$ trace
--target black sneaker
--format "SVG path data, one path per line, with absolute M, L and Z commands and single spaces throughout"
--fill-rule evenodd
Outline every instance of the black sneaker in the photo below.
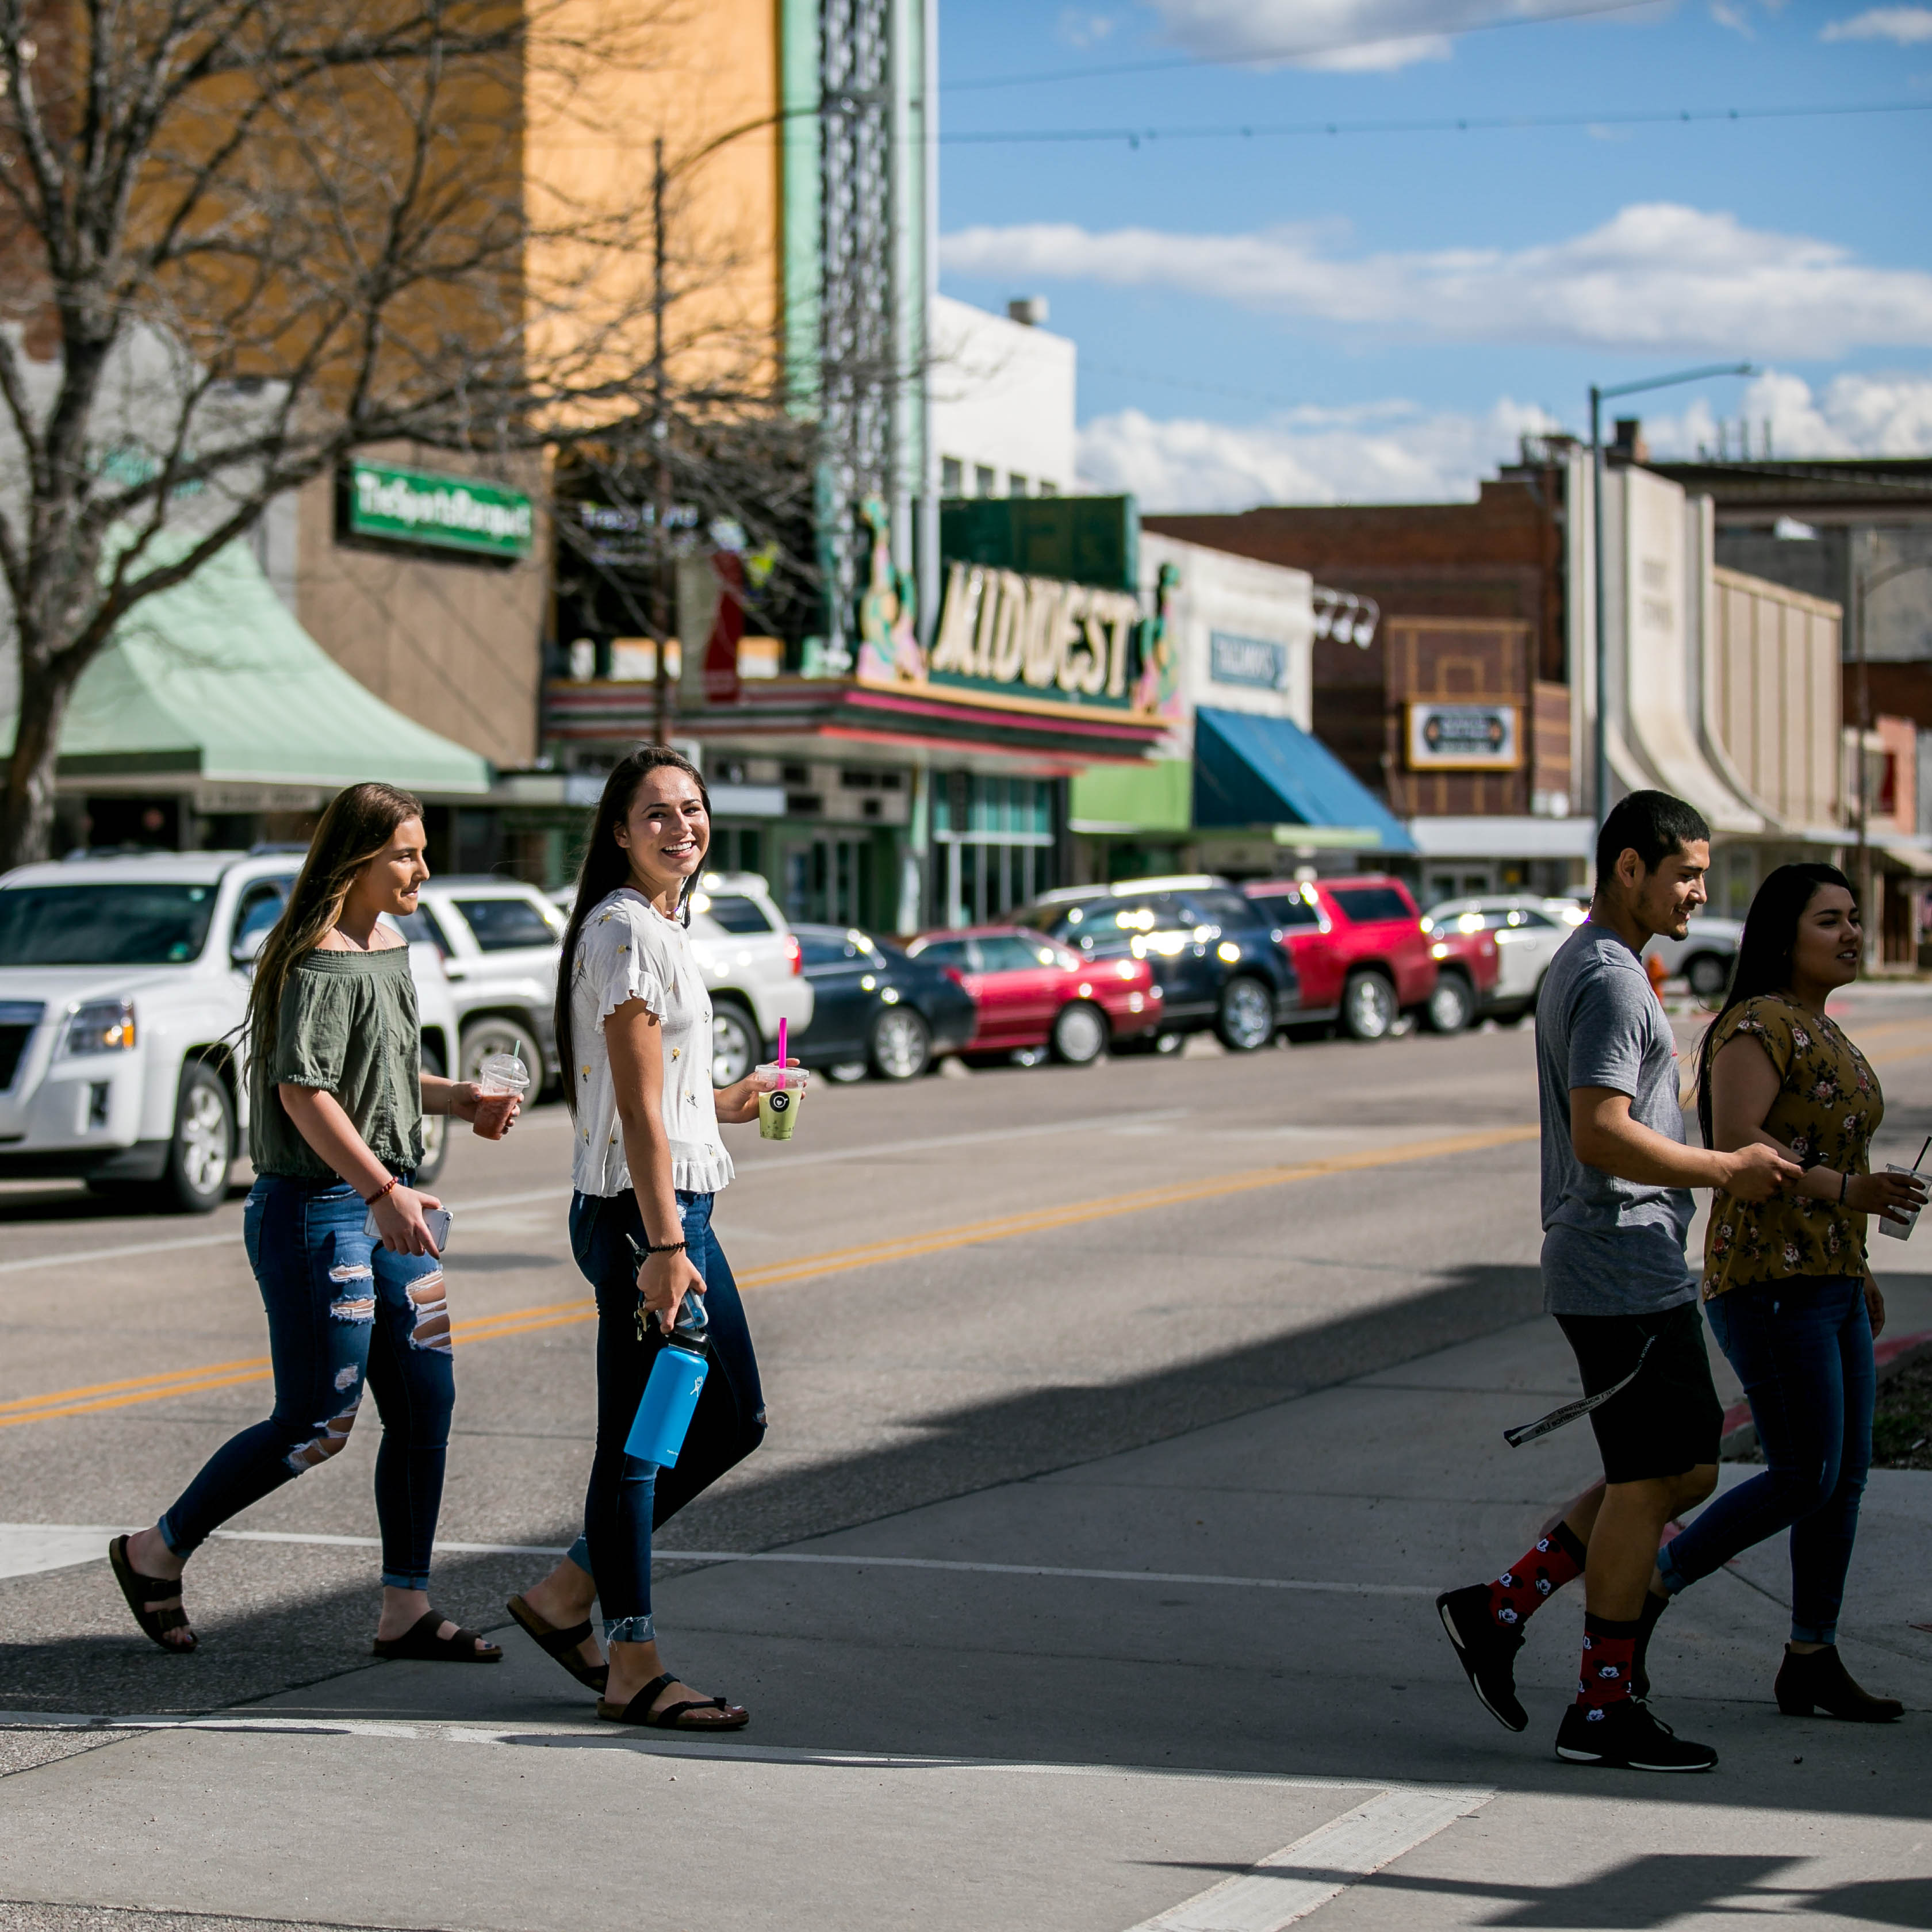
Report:
M 1475 1692 L 1485 1708 L 1513 1732 L 1525 1730 L 1528 1718 L 1517 1696 L 1514 1682 L 1514 1661 L 1524 1640 L 1521 1630 L 1506 1630 L 1498 1626 L 1490 1610 L 1489 1586 L 1480 1583 L 1442 1594 L 1436 1600 L 1438 1616 Z
M 1556 1744 L 1556 1756 L 1566 1761 L 1652 1772 L 1707 1772 L 1716 1767 L 1718 1754 L 1712 1747 L 1680 1739 L 1643 1704 L 1632 1700 L 1621 1700 L 1594 1708 L 1574 1704 L 1564 1716 Z

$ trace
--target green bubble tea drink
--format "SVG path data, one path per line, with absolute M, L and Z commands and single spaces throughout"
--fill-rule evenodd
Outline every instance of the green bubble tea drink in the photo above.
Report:
M 761 1090 L 758 1097 L 758 1118 L 761 1138 L 769 1140 L 788 1141 L 793 1138 L 806 1084 L 806 1070 L 799 1067 L 782 1067 L 769 1063 L 757 1068 L 758 1073 L 784 1082 L 771 1090 Z

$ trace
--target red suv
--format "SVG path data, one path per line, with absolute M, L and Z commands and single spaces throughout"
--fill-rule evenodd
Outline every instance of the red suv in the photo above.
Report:
M 1280 944 L 1290 953 L 1300 980 L 1301 1004 L 1294 1028 L 1338 1022 L 1346 1034 L 1360 1040 L 1386 1037 L 1402 1012 L 1426 1008 L 1438 987 L 1438 967 L 1413 898 L 1400 880 L 1382 875 L 1359 875 L 1328 880 L 1252 882 L 1240 888 L 1280 930 Z

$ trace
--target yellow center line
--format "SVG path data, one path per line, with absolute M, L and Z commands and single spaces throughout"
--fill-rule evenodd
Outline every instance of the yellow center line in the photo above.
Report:
M 1535 1126 L 1520 1125 L 1473 1131 L 1294 1164 L 1274 1166 L 1199 1181 L 1179 1183 L 1015 1214 L 830 1252 L 747 1270 L 736 1276 L 740 1288 L 773 1286 L 1132 1214 L 1220 1198 L 1252 1190 L 1518 1144 L 1537 1137 Z M 0 1404 L 0 1428 L 148 1402 L 270 1378 L 268 1358 L 254 1358 L 176 1371 L 170 1374 L 56 1391 Z M 593 1321 L 595 1302 L 587 1298 L 469 1318 L 452 1324 L 452 1341 L 456 1346 Z

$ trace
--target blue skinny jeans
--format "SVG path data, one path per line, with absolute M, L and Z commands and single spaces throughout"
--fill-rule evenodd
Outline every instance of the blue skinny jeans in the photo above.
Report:
M 570 1216 L 573 1252 L 580 1270 L 595 1288 L 598 1311 L 596 1444 L 585 1505 L 584 1529 L 568 1556 L 596 1580 L 606 1642 L 652 1642 L 651 1555 L 652 1531 L 760 1444 L 766 1420 L 755 1356 L 735 1280 L 710 1226 L 713 1196 L 678 1191 L 677 1199 L 688 1258 L 704 1279 L 710 1340 L 710 1368 L 676 1465 L 665 1467 L 629 1456 L 624 1445 L 662 1339 L 638 1336 L 637 1265 L 624 1238 L 646 1240 L 634 1191 L 612 1197 L 575 1195 Z
M 281 1485 L 333 1458 L 348 1441 L 366 1385 L 373 1392 L 384 1429 L 374 1478 L 386 1586 L 427 1589 L 454 1401 L 453 1368 L 443 1273 L 437 1258 L 391 1253 L 364 1232 L 366 1204 L 348 1184 L 261 1177 L 244 1204 L 244 1241 L 267 1313 L 274 1388 L 273 1414 L 218 1448 L 159 1522 L 170 1550 L 185 1559 L 218 1527 Z
M 1714 1334 L 1744 1385 L 1766 1460 L 1764 1472 L 1715 1498 L 1660 1554 L 1658 1564 L 1666 1589 L 1673 1595 L 1746 1549 L 1789 1527 L 1793 1642 L 1833 1644 L 1870 1458 L 1875 1384 L 1873 1341 L 1862 1278 L 1797 1276 L 1730 1290 L 1705 1304 Z

